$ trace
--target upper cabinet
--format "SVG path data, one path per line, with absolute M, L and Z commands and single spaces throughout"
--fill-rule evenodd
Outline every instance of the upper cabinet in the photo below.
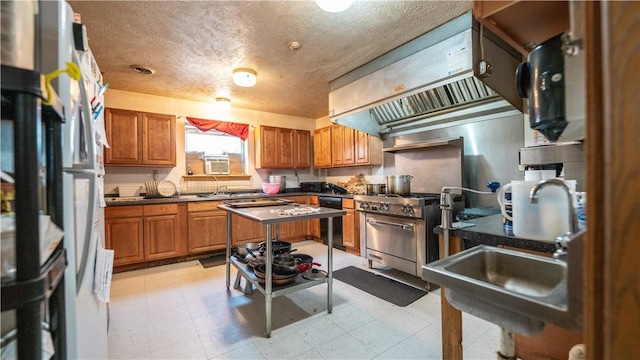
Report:
M 531 49 L 536 46 L 560 33 L 568 31 L 570 27 L 569 1 L 479 1 L 475 0 L 473 4 L 473 13 L 475 18 L 494 33 L 526 57 Z
M 331 135 L 331 126 L 330 126 L 314 130 L 313 145 L 313 150 L 314 168 L 318 168 L 331 167 L 332 163 L 332 153 L 331 144 L 332 140 Z
M 255 131 L 255 168 L 310 168 L 310 132 L 305 130 L 290 129 L 265 126 L 258 126 Z
M 351 128 L 339 125 L 332 125 L 327 127 L 315 130 L 314 135 L 314 168 L 323 168 L 366 165 L 382 165 L 382 142 L 379 138 L 372 137 L 368 134 Z
M 105 166 L 139 166 L 176 167 L 176 118 L 172 115 L 159 114 L 117 109 L 106 109 L 105 125 L 107 138 L 111 148 L 105 148 Z

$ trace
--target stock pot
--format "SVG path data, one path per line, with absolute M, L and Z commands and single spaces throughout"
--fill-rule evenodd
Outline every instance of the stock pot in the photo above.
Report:
M 389 175 L 385 177 L 387 180 L 387 184 L 386 189 L 388 194 L 404 195 L 408 195 L 411 193 L 410 188 L 410 183 L 414 176 L 408 175 Z

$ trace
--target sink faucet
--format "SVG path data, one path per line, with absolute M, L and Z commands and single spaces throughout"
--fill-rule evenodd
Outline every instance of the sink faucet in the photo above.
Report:
M 216 191 L 214 195 L 221 195 L 225 193 L 220 191 L 223 189 L 228 189 L 228 186 L 224 185 L 220 186 L 217 186 Z
M 558 186 L 566 192 L 568 200 L 569 217 L 570 225 L 570 231 L 557 237 L 555 240 L 557 250 L 553 255 L 554 258 L 563 259 L 567 256 L 567 246 L 573 235 L 577 233 L 579 229 L 577 215 L 573 203 L 573 199 L 570 188 L 561 180 L 557 179 L 547 179 L 539 182 L 531 189 L 529 199 L 531 203 L 538 203 L 538 194 L 542 188 L 549 186 Z

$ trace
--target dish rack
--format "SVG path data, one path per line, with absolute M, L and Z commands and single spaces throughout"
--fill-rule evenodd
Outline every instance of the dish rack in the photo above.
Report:
M 145 182 L 146 192 L 146 198 L 152 198 L 171 197 L 176 196 L 177 192 L 177 188 L 176 184 L 168 180 L 158 182 L 156 181 L 149 181 Z

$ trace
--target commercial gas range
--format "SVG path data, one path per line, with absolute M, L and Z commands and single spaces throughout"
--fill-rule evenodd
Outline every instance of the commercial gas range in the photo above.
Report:
M 353 195 L 357 210 L 361 213 L 360 220 L 362 252 L 369 262 L 369 268 L 373 267 L 374 263 L 391 267 L 412 275 L 421 277 L 422 265 L 439 259 L 438 237 L 433 233 L 433 229 L 440 224 L 440 210 L 439 206 L 440 194 L 427 193 L 425 194 L 412 194 L 407 196 L 389 195 Z M 436 285 L 426 284 L 427 290 L 431 290 Z

